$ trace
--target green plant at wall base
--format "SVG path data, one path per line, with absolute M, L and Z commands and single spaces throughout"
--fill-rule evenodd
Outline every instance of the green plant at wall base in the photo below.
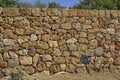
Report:
M 0 7 L 15 7 L 16 3 L 15 5 L 16 1 L 14 0 L 0 0 Z
M 11 80 L 22 80 L 22 79 L 24 75 L 25 74 L 21 71 L 16 72 L 18 73 L 12 73 L 11 76 Z

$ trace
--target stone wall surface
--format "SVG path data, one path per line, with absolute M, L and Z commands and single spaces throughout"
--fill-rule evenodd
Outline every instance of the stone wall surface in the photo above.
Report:
M 41 8 L 43 9 L 37 8 L 20 8 L 22 9 L 14 8 L 0 8 L 0 76 L 4 76 L 9 75 L 11 71 L 18 70 L 23 70 L 28 74 L 33 74 L 39 72 L 45 71 L 49 72 L 48 71 L 52 74 L 62 71 L 70 72 L 74 72 L 81 73 L 87 70 L 91 69 L 91 70 L 103 68 L 112 70 L 120 70 L 120 11 L 118 10 L 88 10 L 66 9 L 49 9 Z M 80 59 L 82 55 L 90 56 L 91 62 L 87 64 L 82 63 Z

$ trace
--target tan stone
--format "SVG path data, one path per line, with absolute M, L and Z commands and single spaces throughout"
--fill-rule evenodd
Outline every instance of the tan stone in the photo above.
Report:
M 15 31 L 16 34 L 19 35 L 23 35 L 24 33 L 24 29 L 20 28 L 16 28 Z
M 59 57 L 53 56 L 53 61 L 54 59 L 55 63 L 62 64 L 60 63 L 65 63 L 65 58 L 63 57 Z
M 38 72 L 39 71 L 42 71 L 46 69 L 46 65 L 42 62 L 40 62 L 37 67 Z
M 98 10 L 89 10 L 90 16 L 92 16 L 93 18 L 93 16 L 97 17 L 98 15 Z
M 20 56 L 20 64 L 23 65 L 31 65 L 32 63 L 32 57 L 26 56 Z
M 7 29 L 5 31 L 4 37 L 7 38 L 13 38 L 14 37 L 14 33 L 11 31 L 13 30 Z
M 32 10 L 32 15 L 35 16 L 40 16 L 40 9 L 39 8 L 35 8 L 33 9 Z
M 47 68 L 48 68 L 54 63 L 51 62 L 45 62 Z
M 67 72 L 73 72 L 71 73 L 75 72 L 75 66 L 72 64 L 67 64 L 66 69 Z
M 66 69 L 66 65 L 64 64 L 60 64 L 60 70 L 65 71 Z
M 111 10 L 111 13 L 112 17 L 116 18 L 117 17 L 118 17 L 117 11 L 118 12 L 117 10 Z
M 77 13 L 78 11 L 78 16 L 82 17 L 83 16 L 89 16 L 89 11 L 87 10 L 78 10 Z
M 36 65 L 38 63 L 39 59 L 39 55 L 37 54 L 35 54 L 33 58 L 33 63 Z
M 73 17 L 77 16 L 77 9 L 70 9 L 68 10 L 69 14 L 68 12 L 69 15 L 67 16 L 75 16 Z
M 3 11 L 3 16 L 19 16 L 20 15 L 19 10 L 18 8 L 5 8 Z
M 99 16 L 101 17 L 105 17 L 105 10 L 99 10 Z
M 65 16 L 69 16 L 68 9 L 63 9 L 62 11 L 62 15 Z
M 4 28 L 2 27 L 0 27 L 0 33 L 4 32 Z

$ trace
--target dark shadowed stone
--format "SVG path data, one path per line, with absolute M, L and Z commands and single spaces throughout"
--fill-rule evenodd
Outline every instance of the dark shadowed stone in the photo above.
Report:
M 55 73 L 59 72 L 60 70 L 60 66 L 58 65 L 52 65 L 50 68 L 50 72 Z
M 36 51 L 35 47 L 29 47 L 28 52 L 28 53 L 30 56 L 34 56 L 36 52 Z

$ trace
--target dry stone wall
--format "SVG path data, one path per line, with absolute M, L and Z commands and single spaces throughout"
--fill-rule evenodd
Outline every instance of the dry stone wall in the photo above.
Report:
M 116 70 L 120 70 L 120 11 L 116 10 L 88 10 L 66 9 L 53 9 L 25 8 L 20 9 L 14 8 L 0 8 L 0 76 L 7 75 L 9 75 L 12 71 L 17 70 L 23 70 L 28 74 L 32 74 L 43 71 L 47 73 L 56 73 L 61 71 L 83 73 L 90 70 L 98 70 L 101 68 L 105 68 L 105 70 L 109 69 L 114 71 Z M 83 55 L 89 56 L 91 57 L 91 61 L 89 64 L 85 64 L 81 62 L 80 57 Z

